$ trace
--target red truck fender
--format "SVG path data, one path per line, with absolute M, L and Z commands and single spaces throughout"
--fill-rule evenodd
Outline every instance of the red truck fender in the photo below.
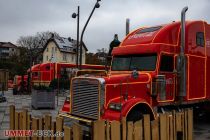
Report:
M 133 110 L 138 109 L 137 111 L 141 112 L 142 110 L 144 114 L 150 114 L 150 117 L 152 120 L 155 119 L 156 116 L 153 109 L 149 103 L 143 99 L 141 98 L 134 98 L 129 100 L 123 105 L 122 110 L 122 116 L 127 118 L 128 114 Z M 141 107 L 141 111 L 140 109 Z

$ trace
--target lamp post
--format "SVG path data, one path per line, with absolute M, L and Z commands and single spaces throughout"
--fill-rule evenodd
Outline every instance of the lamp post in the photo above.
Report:
M 85 25 L 82 31 L 81 37 L 80 40 L 80 70 L 82 67 L 81 68 L 82 63 L 82 52 L 83 38 L 84 33 L 87 26 L 90 20 L 90 19 L 92 16 L 95 10 L 95 9 L 100 7 L 99 1 L 100 1 L 102 0 L 97 0 L 93 8 L 91 13 L 88 18 L 88 20 L 87 20 Z
M 77 42 L 76 55 L 76 65 L 78 69 L 79 52 L 79 25 L 80 11 L 80 6 L 78 6 L 77 13 L 73 13 L 72 16 L 72 18 L 76 18 L 77 16 Z

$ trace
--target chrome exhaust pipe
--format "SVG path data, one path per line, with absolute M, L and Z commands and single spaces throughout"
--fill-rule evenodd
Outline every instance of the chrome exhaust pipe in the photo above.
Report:
M 186 28 L 185 19 L 186 12 L 188 9 L 188 7 L 184 7 L 182 10 L 181 15 L 181 40 L 180 53 L 177 60 L 177 66 L 179 78 L 179 96 L 182 97 L 187 96 L 186 95 L 186 67 L 187 61 L 186 63 L 185 48 L 185 36 L 186 38 L 185 33 L 185 26 Z M 182 99 L 184 98 L 180 98 Z
M 186 12 L 188 9 L 187 5 L 186 7 L 183 8 L 181 14 L 181 53 L 184 54 L 185 44 L 185 18 Z

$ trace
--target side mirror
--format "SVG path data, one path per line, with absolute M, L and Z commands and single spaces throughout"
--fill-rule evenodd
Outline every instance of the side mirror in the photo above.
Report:
M 138 73 L 137 69 L 134 69 L 132 72 L 131 76 L 135 79 L 137 79 L 139 77 L 139 73 Z

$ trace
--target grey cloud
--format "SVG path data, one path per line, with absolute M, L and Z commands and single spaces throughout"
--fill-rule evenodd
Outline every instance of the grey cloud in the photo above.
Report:
M 210 5 L 209 0 L 160 0 L 102 0 L 100 8 L 96 10 L 88 26 L 84 36 L 84 41 L 90 51 L 95 51 L 98 49 L 103 47 L 108 48 L 114 34 L 118 33 L 121 40 L 125 37 L 125 22 L 126 18 L 130 18 L 131 24 L 131 31 L 142 26 L 149 26 L 171 22 L 174 20 L 180 20 L 180 11 L 184 6 L 188 5 L 189 9 L 187 15 L 187 19 L 194 20 L 205 20 L 210 23 L 210 16 L 208 13 Z M 80 5 L 81 11 L 80 29 L 81 31 L 95 3 L 95 0 L 24 0 L 0 0 L 0 41 L 11 41 L 15 43 L 18 38 L 23 35 L 32 35 L 38 32 L 49 30 L 58 32 L 61 35 L 66 37 L 70 36 L 76 39 L 76 20 L 71 18 L 71 14 L 77 10 L 77 5 Z

